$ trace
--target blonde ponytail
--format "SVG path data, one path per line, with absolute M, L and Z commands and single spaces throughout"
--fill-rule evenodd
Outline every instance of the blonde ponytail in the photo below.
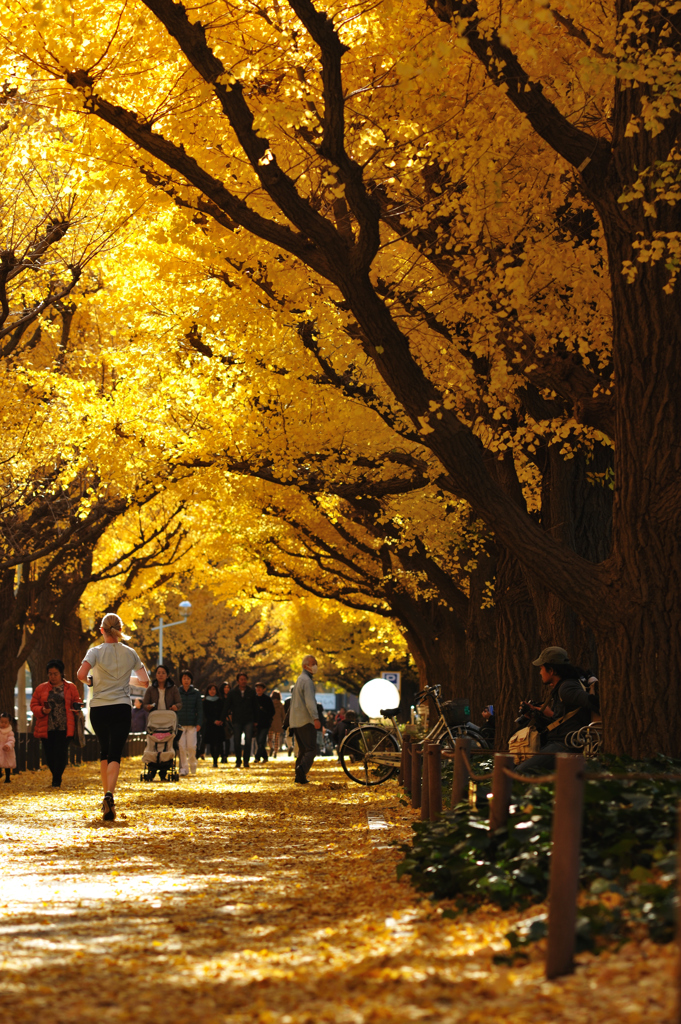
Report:
M 115 613 L 108 613 L 101 619 L 101 628 L 105 634 L 113 637 L 116 641 L 129 640 L 131 637 L 123 632 L 123 624 L 121 618 Z

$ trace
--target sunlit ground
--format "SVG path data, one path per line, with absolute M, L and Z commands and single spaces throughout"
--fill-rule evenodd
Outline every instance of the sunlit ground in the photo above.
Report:
M 24 773 L 0 788 L 2 970 L 0 978 L 0 1023 L 97 1024 L 125 1021 L 178 1024 L 364 1022 L 584 1022 L 671 1022 L 673 948 L 632 944 L 618 954 L 584 958 L 576 976 L 551 985 L 543 980 L 539 950 L 527 967 L 511 968 L 492 965 L 494 952 L 507 947 L 503 937 L 515 918 L 490 910 L 460 921 L 442 917 L 442 908 L 419 898 L 407 884 L 395 882 L 396 851 L 383 845 L 407 836 L 410 818 L 393 783 L 369 792 L 349 782 L 332 760 L 316 761 L 307 787 L 294 786 L 291 761 L 283 759 L 245 771 L 200 762 L 198 776 L 175 783 L 140 783 L 140 760 L 125 761 L 117 801 L 120 819 L 110 826 L 100 819 L 96 764 L 67 769 L 62 792 L 47 791 L 48 772 Z M 368 831 L 366 811 L 383 812 L 393 826 L 386 831 Z

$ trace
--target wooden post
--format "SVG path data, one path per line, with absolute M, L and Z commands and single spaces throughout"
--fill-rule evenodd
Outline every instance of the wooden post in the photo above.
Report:
M 421 813 L 420 817 L 422 821 L 430 821 L 429 804 L 430 793 L 429 782 L 429 771 L 430 767 L 429 748 L 429 744 L 424 743 L 422 749 L 422 781 L 421 804 Z
M 472 746 L 472 738 L 457 736 L 455 744 L 455 752 L 453 782 L 450 807 L 453 808 L 467 797 L 468 792 L 469 772 L 462 755 L 464 750 L 469 757 Z
M 556 776 L 549 892 L 548 934 L 546 964 L 546 978 L 550 979 L 571 973 L 574 969 L 574 958 L 580 852 L 582 829 L 584 785 L 584 759 L 581 755 L 558 753 L 556 757 Z
M 411 804 L 412 808 L 417 809 L 421 807 L 421 777 L 422 767 L 421 763 L 422 759 L 421 751 L 415 743 L 412 747 L 412 767 Z
M 514 769 L 514 760 L 511 754 L 497 753 L 494 756 L 494 762 L 492 786 L 492 799 L 490 803 L 490 814 L 489 825 L 491 832 L 505 826 L 508 820 L 513 780 L 507 777 L 504 772 L 504 768 Z
M 428 776 L 429 798 L 429 820 L 434 822 L 439 820 L 442 812 L 442 770 L 441 747 L 437 744 L 428 744 Z

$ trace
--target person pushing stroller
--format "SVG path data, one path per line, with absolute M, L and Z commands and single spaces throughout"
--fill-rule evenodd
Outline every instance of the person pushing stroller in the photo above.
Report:
M 176 781 L 179 777 L 175 763 L 175 738 L 178 732 L 177 715 L 174 711 L 157 710 L 150 712 L 147 727 L 147 744 L 142 756 L 146 769 L 140 778 L 144 781 L 153 781 L 158 772 L 161 781 Z
M 178 730 L 177 712 L 183 707 L 180 692 L 165 666 L 160 665 L 156 668 L 154 682 L 150 684 L 144 695 L 143 705 L 150 712 L 147 725 L 147 745 L 143 754 L 143 760 L 147 767 L 141 779 L 152 782 L 158 772 L 162 782 L 167 780 L 169 773 L 172 780 L 178 777 L 175 764 L 175 740 Z

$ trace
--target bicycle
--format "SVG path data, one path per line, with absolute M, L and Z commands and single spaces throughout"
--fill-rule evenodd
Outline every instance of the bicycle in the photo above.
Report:
M 368 786 L 379 785 L 394 777 L 399 771 L 402 747 L 401 736 L 395 719 L 396 709 L 381 710 L 381 717 L 391 720 L 392 728 L 372 723 L 360 724 L 346 735 L 340 745 L 338 755 L 342 767 L 348 777 L 359 784 Z M 438 743 L 446 749 L 454 750 L 457 736 L 468 736 L 472 738 L 475 746 L 481 749 L 489 749 L 489 744 L 477 726 L 465 720 L 470 711 L 467 701 L 440 701 L 441 685 L 428 686 L 416 696 L 415 702 L 418 706 L 431 698 L 438 712 L 437 720 L 421 743 Z

